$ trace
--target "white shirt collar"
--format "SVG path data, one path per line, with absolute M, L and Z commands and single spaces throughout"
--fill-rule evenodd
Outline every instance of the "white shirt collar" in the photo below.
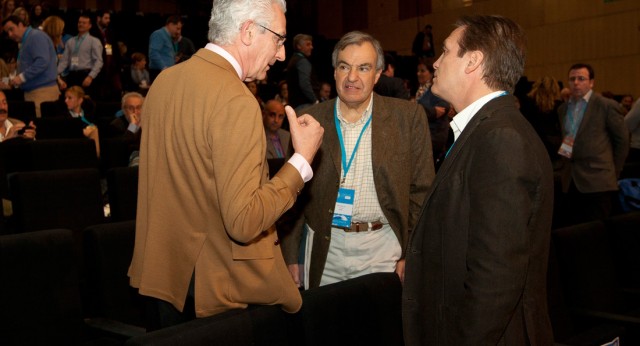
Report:
M 459 136 L 466 126 L 471 120 L 476 113 L 487 103 L 494 98 L 505 94 L 505 91 L 500 90 L 488 94 L 478 99 L 461 111 L 454 117 L 450 123 L 450 126 L 454 133 L 454 137 L 456 141 Z
M 218 54 L 224 58 L 226 60 L 233 66 L 237 73 L 239 78 L 242 80 L 242 69 L 240 65 L 236 59 L 228 52 L 223 48 L 213 43 L 208 43 L 205 47 L 205 49 L 207 49 L 213 52 Z
M 9 131 L 13 126 L 13 123 L 7 119 L 4 121 L 5 133 L 1 133 L 0 131 L 0 142 L 4 141 L 5 138 Z

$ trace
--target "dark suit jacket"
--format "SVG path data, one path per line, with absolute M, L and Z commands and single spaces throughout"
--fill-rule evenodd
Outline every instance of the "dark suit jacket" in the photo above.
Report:
M 374 181 L 379 203 L 384 213 L 404 250 L 408 238 L 408 234 L 414 225 L 427 190 L 434 178 L 434 172 L 429 132 L 423 108 L 417 104 L 393 98 L 382 97 L 374 93 L 372 120 L 372 157 Z M 325 129 L 323 142 L 313 162 L 314 178 L 307 184 L 296 208 L 304 211 L 304 218 L 300 217 L 293 233 L 286 236 L 284 242 L 285 259 L 290 265 L 297 262 L 302 225 L 305 221 L 315 232 L 313 244 L 309 283 L 311 287 L 319 287 L 330 243 L 332 217 L 338 191 L 341 169 L 341 151 L 334 121 L 335 99 L 310 107 L 304 111 L 315 117 Z
M 424 203 L 421 215 L 408 244 L 403 295 L 403 320 L 406 345 L 552 345 L 552 336 L 546 301 L 546 277 L 553 199 L 552 169 L 544 147 L 535 132 L 515 107 L 513 96 L 503 96 L 492 100 L 479 110 L 462 132 L 441 167 Z
M 382 96 L 394 97 L 406 100 L 410 99 L 409 98 L 409 90 L 405 87 L 402 79 L 394 77 L 389 77 L 381 73 L 379 80 L 374 87 L 375 92 Z
M 624 122 L 624 116 L 619 105 L 615 102 L 593 93 L 589 101 L 582 121 L 578 129 L 573 148 L 572 159 L 563 158 L 559 169 L 563 191 L 567 192 L 572 180 L 579 192 L 588 193 L 618 190 L 617 179 L 623 167 L 629 148 L 629 132 Z M 565 103 L 558 108 L 559 123 L 564 127 L 568 103 Z
M 293 155 L 290 145 L 291 141 L 290 137 L 290 133 L 287 131 L 279 128 L 277 132 L 280 139 L 281 145 L 286 159 Z M 277 153 L 275 148 L 267 133 L 267 148 L 266 155 L 267 159 L 277 158 Z

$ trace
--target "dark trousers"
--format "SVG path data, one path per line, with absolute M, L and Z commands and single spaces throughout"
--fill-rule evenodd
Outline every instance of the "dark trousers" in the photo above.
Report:
M 146 317 L 147 317 L 147 332 L 156 330 L 187 322 L 196 318 L 195 314 L 194 293 L 194 274 L 192 277 L 182 313 L 170 303 L 163 300 L 151 297 L 147 297 Z
M 95 97 L 95 86 L 96 82 L 95 79 L 89 87 L 83 87 L 83 82 L 90 72 L 90 70 L 78 70 L 74 71 L 69 71 L 67 75 L 64 79 L 68 89 L 73 86 L 78 86 L 82 87 L 86 95 L 93 96 Z
M 609 191 L 590 193 L 580 193 L 572 181 L 569 190 L 565 196 L 566 210 L 568 218 L 568 224 L 575 224 L 605 219 L 611 215 L 613 207 L 613 198 L 615 195 L 615 191 Z

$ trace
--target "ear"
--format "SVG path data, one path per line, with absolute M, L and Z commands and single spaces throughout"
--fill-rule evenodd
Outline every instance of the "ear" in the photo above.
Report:
M 382 74 L 382 70 L 377 70 L 376 73 L 375 77 L 374 84 L 375 85 L 379 79 L 381 74 Z
M 469 74 L 477 70 L 482 65 L 484 56 L 482 52 L 480 51 L 472 51 L 467 53 L 468 58 L 467 59 L 467 65 L 465 68 L 465 73 Z
M 255 24 L 251 21 L 247 21 L 241 26 L 240 35 L 240 39 L 243 44 L 247 46 L 251 45 L 256 33 Z

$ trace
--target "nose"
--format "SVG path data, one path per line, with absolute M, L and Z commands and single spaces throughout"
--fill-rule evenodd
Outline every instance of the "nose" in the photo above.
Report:
M 354 81 L 358 78 L 357 77 L 358 72 L 356 68 L 351 68 L 348 73 L 347 77 L 348 81 Z
M 276 59 L 279 61 L 284 61 L 285 59 L 286 54 L 284 45 L 283 45 L 279 47 L 278 48 L 276 54 Z

